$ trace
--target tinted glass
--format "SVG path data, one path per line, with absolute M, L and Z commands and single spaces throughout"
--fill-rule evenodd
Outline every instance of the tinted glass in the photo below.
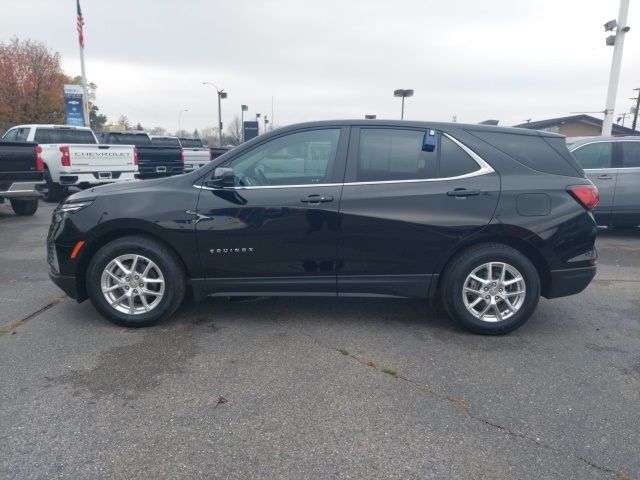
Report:
M 451 140 L 443 135 L 440 139 L 440 151 L 439 177 L 444 178 L 455 177 L 471 173 L 480 169 L 480 167 L 465 151 Z
M 16 141 L 22 142 L 26 142 L 28 138 L 30 130 L 31 129 L 26 127 L 24 128 L 19 128 L 16 137 Z
M 152 145 L 151 139 L 147 135 L 135 134 L 107 134 L 107 143 L 114 144 L 119 144 L 141 146 Z
M 530 168 L 541 172 L 569 176 L 582 176 L 583 172 L 575 164 L 572 158 L 568 153 L 562 137 L 544 137 L 536 135 L 532 135 L 498 132 L 468 130 L 471 134 L 479 138 L 508 155 L 518 162 Z
M 37 128 L 34 139 L 35 142 L 43 144 L 93 144 L 97 143 L 92 132 L 88 130 L 45 128 Z
M 323 183 L 327 183 L 330 179 L 336 155 L 340 133 L 340 129 L 327 129 L 290 134 L 270 141 L 233 160 L 230 166 L 234 168 L 237 185 L 244 186 L 293 185 Z
M 3 135 L 3 140 L 6 141 L 16 141 L 16 137 L 18 133 L 18 129 L 12 129 L 5 133 L 4 137 Z
M 356 174 L 356 182 L 422 179 L 435 177 L 437 152 L 426 152 L 422 150 L 424 131 L 418 131 L 395 129 L 369 129 L 365 128 L 360 131 L 360 138 L 358 158 L 358 166 Z
M 180 139 L 180 142 L 183 147 L 190 148 L 202 148 L 203 144 L 201 140 L 199 139 Z
M 608 142 L 599 142 L 582 146 L 573 151 L 574 156 L 583 169 L 587 169 L 610 168 L 612 163 L 612 143 Z
M 176 138 L 165 138 L 159 137 L 161 138 L 152 138 L 151 141 L 153 145 L 166 146 L 176 147 L 180 147 L 180 141 Z
M 623 159 L 622 167 L 640 167 L 640 141 L 631 141 L 629 142 L 621 142 L 622 147 Z

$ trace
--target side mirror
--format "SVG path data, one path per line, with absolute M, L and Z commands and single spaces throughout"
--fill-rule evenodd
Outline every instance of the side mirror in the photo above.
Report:
M 437 145 L 437 136 L 435 130 L 430 129 L 425 132 L 424 136 L 422 148 L 423 151 L 432 152 L 434 151 Z
M 213 188 L 227 188 L 235 186 L 235 173 L 233 169 L 224 167 L 219 167 L 214 170 L 214 175 L 205 181 L 205 186 Z

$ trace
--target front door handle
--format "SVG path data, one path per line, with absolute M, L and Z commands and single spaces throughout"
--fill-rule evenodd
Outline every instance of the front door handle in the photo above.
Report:
M 609 180 L 613 179 L 613 177 L 607 174 L 603 174 L 599 176 L 598 175 L 597 179 L 602 180 Z
M 447 194 L 448 196 L 461 197 L 465 197 L 476 196 L 480 195 L 481 191 L 479 190 L 473 190 L 461 188 L 452 191 L 448 191 Z
M 301 199 L 301 202 L 311 204 L 315 204 L 331 202 L 333 201 L 333 196 L 320 195 L 314 194 L 315 195 L 310 195 Z

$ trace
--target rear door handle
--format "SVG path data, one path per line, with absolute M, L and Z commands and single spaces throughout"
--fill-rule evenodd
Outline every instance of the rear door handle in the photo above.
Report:
M 599 176 L 598 175 L 597 179 L 602 180 L 609 180 L 613 179 L 613 177 L 607 174 L 603 174 Z
M 456 189 L 452 191 L 448 191 L 447 194 L 448 196 L 461 197 L 465 197 L 476 196 L 480 195 L 481 191 L 479 190 L 472 190 L 460 188 L 461 189 Z
M 305 203 L 314 204 L 325 203 L 334 201 L 333 200 L 333 196 L 320 195 L 314 194 L 316 195 L 310 195 L 301 199 L 301 202 Z

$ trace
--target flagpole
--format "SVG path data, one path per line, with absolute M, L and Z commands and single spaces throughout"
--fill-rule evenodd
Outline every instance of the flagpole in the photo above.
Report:
M 87 83 L 86 76 L 84 54 L 84 33 L 83 29 L 84 23 L 84 19 L 81 11 L 80 0 L 76 0 L 77 14 L 77 27 L 79 44 L 81 67 L 81 81 L 83 92 L 83 106 L 84 126 L 90 126 Z
M 81 81 L 83 89 L 83 102 L 84 122 L 85 126 L 90 126 L 89 115 L 88 98 L 88 94 L 86 77 L 85 66 L 84 53 L 84 49 L 81 45 L 80 48 L 81 74 Z

